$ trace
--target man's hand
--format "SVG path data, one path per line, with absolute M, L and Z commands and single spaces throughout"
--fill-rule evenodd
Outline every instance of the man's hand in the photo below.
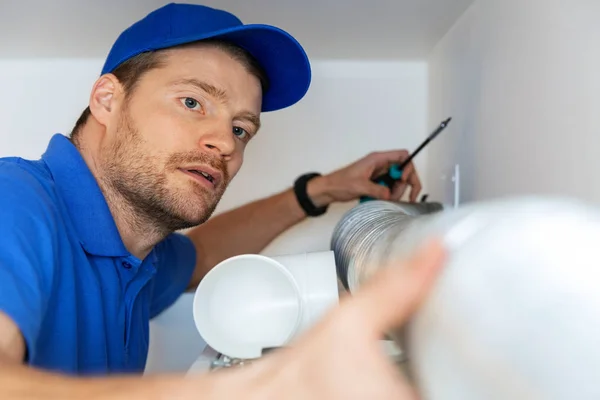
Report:
M 248 398 L 275 399 L 375 399 L 382 400 L 391 399 L 400 400 L 416 398 L 415 394 L 406 382 L 398 369 L 387 359 L 380 346 L 380 340 L 385 333 L 404 324 L 427 294 L 439 272 L 445 258 L 445 253 L 438 241 L 426 245 L 410 259 L 380 271 L 361 289 L 352 296 L 348 296 L 317 325 L 290 347 L 275 351 L 250 367 L 231 372 L 232 383 L 236 374 L 238 379 L 245 375 L 246 393 L 255 395 Z
M 412 162 L 403 170 L 402 179 L 391 189 L 371 181 L 375 178 L 387 172 L 391 165 L 400 163 L 408 158 L 409 154 L 405 149 L 397 151 L 379 152 L 373 153 L 349 165 L 324 176 L 311 180 L 307 186 L 307 191 L 313 202 L 317 207 L 326 205 L 335 202 L 343 202 L 355 200 L 362 196 L 367 196 L 383 200 L 400 200 L 410 186 L 409 201 L 415 202 L 422 188 L 420 179 Z

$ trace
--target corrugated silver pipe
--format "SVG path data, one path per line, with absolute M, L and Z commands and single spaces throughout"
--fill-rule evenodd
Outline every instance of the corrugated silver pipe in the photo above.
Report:
M 388 256 L 392 242 L 420 216 L 435 213 L 444 209 L 440 203 L 420 203 L 392 202 L 376 200 L 362 203 L 347 212 L 338 223 L 333 232 L 331 243 L 331 247 L 335 255 L 338 277 L 346 290 L 354 291 L 357 287 L 372 271 L 382 261 Z

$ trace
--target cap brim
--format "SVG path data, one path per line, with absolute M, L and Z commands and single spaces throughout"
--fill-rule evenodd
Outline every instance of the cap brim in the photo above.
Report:
M 308 57 L 301 45 L 288 33 L 276 27 L 265 25 L 255 24 L 253 25 L 243 25 L 213 32 L 209 34 L 193 35 L 170 40 L 155 47 L 155 49 L 170 47 L 181 44 L 207 39 L 223 39 L 242 47 L 254 57 L 265 71 L 269 80 L 269 88 L 263 95 L 262 112 L 279 110 L 290 106 L 302 99 L 308 90 L 311 80 L 311 69 Z

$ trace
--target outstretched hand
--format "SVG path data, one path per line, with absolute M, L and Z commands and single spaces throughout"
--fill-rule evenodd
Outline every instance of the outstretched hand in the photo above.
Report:
M 395 150 L 397 151 L 375 152 L 370 154 L 349 165 L 309 182 L 308 192 L 314 203 L 318 206 L 329 204 L 335 202 L 343 202 L 355 200 L 363 196 L 367 196 L 377 199 L 399 201 L 409 189 L 409 201 L 415 202 L 422 189 L 421 180 L 412 162 L 403 171 L 401 179 L 391 189 L 372 181 L 377 177 L 385 174 L 392 165 L 401 163 L 409 157 L 409 153 L 405 150 Z
M 440 242 L 435 241 L 423 247 L 409 259 L 379 271 L 360 289 L 351 296 L 347 296 L 320 322 L 289 347 L 277 350 L 250 366 L 224 372 L 221 376 L 223 386 L 229 389 L 229 398 L 259 399 L 320 399 L 341 400 L 358 399 L 401 400 L 416 399 L 417 395 L 398 370 L 381 350 L 380 341 L 384 334 L 405 324 L 432 287 L 445 258 L 445 252 Z

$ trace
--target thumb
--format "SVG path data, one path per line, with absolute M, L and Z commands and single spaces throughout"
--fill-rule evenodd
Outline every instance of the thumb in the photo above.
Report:
M 403 325 L 430 291 L 446 257 L 445 251 L 440 240 L 436 239 L 428 242 L 420 248 L 407 260 L 395 262 L 375 273 L 367 283 L 355 293 L 351 301 L 351 306 L 361 320 L 372 330 L 374 335 L 380 336 L 391 329 Z

